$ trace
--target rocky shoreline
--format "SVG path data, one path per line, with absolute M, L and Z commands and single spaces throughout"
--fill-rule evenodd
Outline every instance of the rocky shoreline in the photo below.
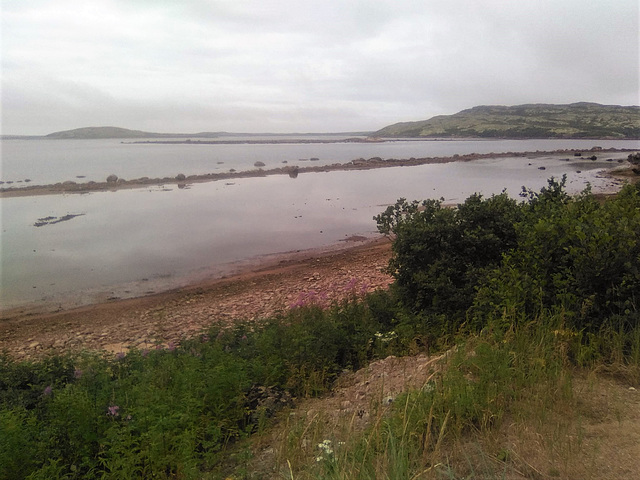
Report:
M 22 309 L 0 312 L 0 352 L 17 359 L 38 358 L 49 354 L 89 349 L 114 353 L 123 352 L 131 348 L 165 348 L 202 331 L 213 322 L 232 323 L 242 320 L 253 321 L 283 312 L 303 304 L 314 303 L 323 306 L 350 296 L 388 287 L 393 279 L 385 272 L 391 252 L 390 241 L 384 237 L 364 242 L 362 240 L 336 251 L 309 251 L 301 255 L 283 256 L 268 265 L 256 266 L 231 277 L 209 281 L 153 295 L 123 300 L 117 300 L 51 313 Z
M 86 193 L 98 191 L 111 191 L 149 186 L 177 185 L 178 188 L 185 188 L 188 184 L 244 178 L 263 177 L 273 175 L 287 175 L 295 179 L 300 174 L 320 172 L 365 170 L 403 166 L 414 166 L 430 164 L 438 164 L 454 162 L 466 162 L 480 159 L 514 157 L 537 157 L 555 155 L 579 156 L 583 153 L 616 153 L 635 152 L 636 149 L 604 149 L 597 147 L 588 150 L 569 149 L 550 151 L 522 152 L 515 152 L 457 155 L 446 157 L 427 157 L 402 159 L 374 157 L 367 159 L 361 158 L 345 163 L 338 163 L 321 166 L 286 166 L 270 169 L 257 168 L 253 170 L 243 171 L 236 171 L 232 170 L 224 173 L 211 173 L 186 176 L 180 173 L 174 177 L 154 178 L 145 177 L 127 180 L 111 175 L 103 182 L 90 181 L 86 182 L 67 181 L 48 185 L 31 185 L 19 187 L 0 187 L 0 198 L 73 193 Z

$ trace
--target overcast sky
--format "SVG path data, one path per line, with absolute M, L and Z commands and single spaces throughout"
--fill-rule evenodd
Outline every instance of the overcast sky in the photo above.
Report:
M 115 126 L 157 132 L 193 133 L 203 131 L 266 132 L 329 132 L 374 130 L 399 121 L 422 120 L 438 114 L 450 114 L 479 104 L 566 103 L 581 101 L 629 105 L 639 105 L 639 0 L 139 0 L 2 0 L 2 134 L 41 134 L 87 126 Z

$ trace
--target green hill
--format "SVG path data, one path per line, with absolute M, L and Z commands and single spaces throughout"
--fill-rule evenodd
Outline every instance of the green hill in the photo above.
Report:
M 46 138 L 63 139 L 97 139 L 120 138 L 151 138 L 158 137 L 159 134 L 116 127 L 85 127 L 76 129 L 56 132 L 46 135 Z
M 412 137 L 439 138 L 462 137 L 511 138 L 602 138 L 635 139 L 640 138 L 640 106 L 612 106 L 581 102 L 567 105 L 533 104 L 510 106 L 478 106 L 450 115 L 437 116 L 425 121 L 403 122 L 388 126 L 374 133 L 373 137 Z

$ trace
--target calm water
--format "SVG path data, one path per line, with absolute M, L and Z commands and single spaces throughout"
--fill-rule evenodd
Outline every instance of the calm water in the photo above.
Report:
M 354 159 L 375 157 L 396 158 L 451 156 L 455 154 L 542 151 L 576 148 L 589 149 L 594 146 L 622 148 L 640 148 L 640 141 L 600 140 L 511 140 L 459 141 L 397 141 L 382 143 L 284 144 L 244 145 L 135 144 L 123 143 L 118 139 L 100 140 L 44 140 L 4 140 L 1 144 L 2 162 L 0 172 L 0 181 L 13 182 L 11 186 L 23 186 L 25 178 L 31 180 L 31 184 L 41 185 L 67 181 L 105 181 L 108 175 L 113 174 L 125 179 L 174 177 L 180 173 L 187 175 L 228 172 L 232 168 L 239 171 L 253 169 L 256 161 L 265 163 L 265 169 L 281 167 L 285 161 L 290 165 L 323 165 L 348 162 Z M 310 158 L 319 158 L 311 163 Z
M 79 195 L 55 195 L 0 199 L 1 225 L 1 302 L 3 308 L 30 305 L 80 305 L 113 296 L 121 297 L 134 296 L 228 273 L 242 263 L 271 254 L 333 245 L 352 235 L 375 236 L 377 227 L 371 218 L 400 197 L 420 199 L 444 197 L 447 202 L 454 203 L 477 191 L 487 195 L 506 189 L 516 198 L 523 185 L 535 189 L 544 186 L 548 177 L 567 174 L 570 192 L 580 192 L 589 181 L 595 189 L 609 188 L 611 182 L 598 176 L 599 171 L 619 165 L 605 158 L 625 158 L 627 154 L 607 155 L 594 162 L 571 157 L 567 163 L 559 157 L 527 158 L 516 157 L 413 167 L 399 167 L 365 171 L 300 174 L 295 180 L 284 175 L 197 184 L 185 189 L 156 187 Z M 126 164 L 123 159 L 113 159 L 103 150 L 134 149 L 140 147 L 99 141 L 93 157 Z M 461 142 L 471 151 L 495 150 L 496 142 Z M 174 159 L 174 172 L 203 173 L 197 169 L 191 172 L 185 166 L 192 160 Z M 178 151 L 200 151 L 200 146 L 179 145 Z M 378 150 L 365 154 L 360 152 L 354 157 L 385 156 Z M 156 168 L 144 171 L 147 176 L 164 176 Z M 296 145 L 310 151 L 327 145 Z M 400 149 L 419 148 L 415 145 L 399 145 Z M 85 141 L 78 148 L 91 150 Z M 244 145 L 244 151 L 261 148 Z M 413 156 L 436 155 L 427 151 Z M 168 146 L 152 146 L 160 152 Z M 396 152 L 389 155 L 398 158 L 405 156 Z M 522 150 L 533 149 L 529 144 L 523 146 Z M 100 162 L 87 162 L 97 168 Z M 353 145 L 328 145 L 337 148 Z

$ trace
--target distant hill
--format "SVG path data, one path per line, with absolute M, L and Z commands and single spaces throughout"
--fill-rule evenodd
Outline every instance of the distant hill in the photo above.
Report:
M 371 137 L 400 137 L 404 138 L 423 137 L 443 138 L 452 137 L 523 138 L 601 138 L 634 139 L 640 138 L 640 106 L 611 106 L 583 102 L 565 105 L 543 104 L 532 104 L 513 106 L 478 106 L 450 115 L 441 115 L 422 121 L 397 123 L 386 127 L 374 133 Z
M 71 139 L 138 139 L 143 138 L 147 139 L 158 138 L 183 138 L 187 139 L 194 138 L 214 138 L 240 136 L 240 137 L 267 136 L 281 137 L 282 136 L 333 136 L 337 135 L 354 136 L 366 136 L 371 134 L 371 132 L 348 132 L 326 133 L 289 133 L 285 134 L 275 133 L 235 133 L 222 131 L 216 132 L 180 133 L 162 133 L 148 132 L 108 126 L 109 127 L 87 127 L 70 130 L 55 132 L 42 137 L 28 137 L 32 138 Z M 3 138 L 28 138 L 19 136 L 3 136 Z
M 85 127 L 76 129 L 56 132 L 46 135 L 46 138 L 63 139 L 98 139 L 121 138 L 154 138 L 159 136 L 159 134 L 116 127 Z

